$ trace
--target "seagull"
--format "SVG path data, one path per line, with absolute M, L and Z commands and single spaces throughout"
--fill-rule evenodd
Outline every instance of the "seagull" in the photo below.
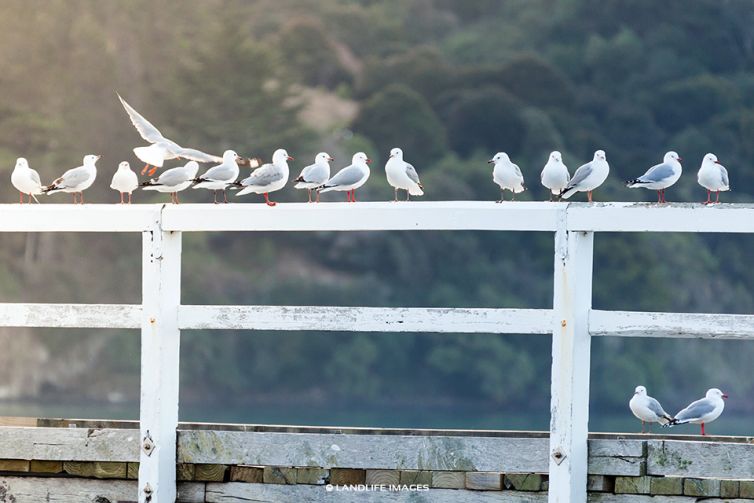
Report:
M 719 195 L 720 191 L 726 191 L 730 190 L 728 174 L 727 169 L 719 163 L 716 155 L 709 153 L 704 156 L 698 174 L 698 183 L 707 190 L 707 199 L 705 204 L 712 204 L 711 197 L 711 191 L 716 192 L 716 198 L 715 203 L 719 203 Z
M 552 151 L 541 173 L 541 184 L 550 190 L 550 201 L 552 201 L 552 195 L 559 195 L 567 186 L 570 180 L 570 175 L 567 168 L 562 161 L 561 153 L 557 151 Z
M 137 189 L 139 185 L 137 175 L 131 170 L 130 165 L 127 161 L 123 161 L 119 165 L 117 170 L 113 176 L 110 187 L 112 189 L 120 192 L 120 203 L 125 204 L 124 194 L 128 194 L 128 204 L 131 204 L 132 198 L 132 192 Z
M 23 195 L 28 194 L 28 202 L 31 203 L 32 198 L 38 203 L 36 196 L 43 193 L 43 189 L 38 172 L 29 167 L 27 159 L 21 157 L 17 159 L 14 170 L 11 176 L 12 185 L 20 192 L 19 199 L 20 204 L 24 204 Z
M 142 186 L 143 190 L 156 191 L 163 193 L 170 193 L 172 203 L 179 204 L 178 192 L 185 190 L 192 184 L 196 177 L 199 169 L 199 164 L 195 161 L 190 161 L 183 166 L 169 169 L 165 171 L 157 178 L 143 183 Z
M 356 202 L 355 191 L 366 183 L 370 175 L 370 170 L 368 165 L 371 161 L 364 152 L 359 152 L 353 155 L 351 165 L 343 168 L 337 173 L 319 189 L 320 192 L 337 191 L 347 191 L 347 202 Z
M 213 190 L 214 199 L 214 203 L 218 203 L 217 198 L 217 190 L 223 190 L 224 202 L 227 203 L 227 199 L 226 188 L 235 182 L 240 173 L 239 167 L 237 162 L 240 158 L 236 152 L 232 150 L 226 150 L 223 155 L 222 163 L 210 168 L 201 177 L 194 179 L 197 183 L 192 189 L 203 188 Z
M 293 181 L 297 183 L 293 186 L 298 189 L 307 189 L 308 193 L 309 202 L 312 203 L 312 190 L 322 186 L 330 177 L 330 162 L 335 160 L 325 152 L 321 152 L 316 155 L 314 164 L 306 166 L 301 172 L 299 176 Z M 317 192 L 316 202 L 319 202 L 319 192 Z
M 94 183 L 97 174 L 96 163 L 102 156 L 89 154 L 83 158 L 83 165 L 66 171 L 61 177 L 57 179 L 43 190 L 46 194 L 52 194 L 58 192 L 65 192 L 73 194 L 73 204 L 77 203 L 84 204 L 84 198 L 83 191 L 87 189 Z M 80 201 L 77 201 L 77 194 L 80 195 Z
M 669 424 L 673 419 L 670 415 L 666 413 L 660 404 L 655 398 L 648 396 L 644 386 L 636 386 L 634 394 L 629 403 L 629 406 L 634 416 L 641 420 L 642 426 L 642 433 L 645 433 L 644 424 L 649 423 L 649 428 L 651 432 L 651 423 L 656 422 L 665 425 Z
M 701 425 L 701 435 L 705 435 L 705 424 L 713 421 L 719 417 L 723 411 L 724 407 L 724 400 L 729 396 L 716 388 L 711 388 L 706 393 L 705 398 L 693 402 L 688 406 L 676 414 L 674 419 L 667 425 L 670 426 L 689 423 Z
M 494 164 L 493 175 L 493 181 L 500 186 L 500 192 L 501 198 L 498 203 L 504 202 L 504 189 L 512 191 L 512 200 L 515 200 L 515 194 L 525 191 L 524 179 L 520 169 L 516 164 L 512 163 L 507 153 L 503 152 L 498 152 L 494 157 L 486 162 Z
M 118 96 L 132 123 L 144 140 L 152 145 L 145 147 L 137 147 L 132 150 L 138 159 L 146 163 L 140 174 L 145 175 L 149 169 L 148 175 L 152 176 L 157 168 L 161 168 L 165 160 L 180 158 L 204 163 L 223 161 L 220 157 L 208 154 L 195 149 L 184 148 L 163 136 L 159 130 L 133 108 L 118 94 Z M 150 170 L 150 166 L 155 166 Z
M 675 151 L 669 151 L 664 155 L 663 162 L 650 168 L 645 174 L 636 179 L 627 181 L 626 184 L 629 188 L 643 187 L 652 190 L 657 190 L 658 194 L 658 203 L 665 203 L 665 190 L 677 182 L 681 175 L 682 169 L 680 162 L 682 159 Z
M 579 167 L 564 190 L 560 193 L 560 197 L 567 199 L 576 192 L 587 192 L 588 202 L 592 202 L 592 191 L 604 183 L 609 173 L 609 166 L 606 160 L 605 152 L 601 149 L 594 152 L 593 160 Z
M 398 200 L 398 189 L 407 191 L 406 201 L 410 201 L 410 195 L 420 196 L 424 194 L 423 190 L 423 186 L 415 169 L 412 165 L 403 160 L 403 151 L 399 148 L 393 148 L 390 152 L 390 156 L 385 166 L 385 169 L 388 183 L 394 187 L 395 199 L 396 203 Z
M 272 163 L 267 163 L 263 165 L 251 172 L 250 176 L 242 180 L 237 185 L 243 188 L 235 196 L 239 196 L 251 193 L 263 193 L 267 206 L 274 206 L 277 204 L 269 199 L 269 193 L 282 189 L 287 184 L 289 176 L 289 169 L 287 161 L 295 159 L 284 149 L 280 148 L 273 153 L 272 159 Z

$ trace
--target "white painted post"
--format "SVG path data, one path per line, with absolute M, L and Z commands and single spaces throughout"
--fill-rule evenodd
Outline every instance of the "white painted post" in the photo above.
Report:
M 143 233 L 143 263 L 142 268 L 143 314 L 141 329 L 141 389 L 140 422 L 141 446 L 138 486 L 139 490 L 139 503 L 173 503 L 176 499 L 176 468 L 179 380 L 179 363 L 180 331 L 178 327 L 178 310 L 180 302 L 181 256 L 181 232 L 162 232 L 159 219 L 152 230 Z
M 587 467 L 588 454 L 587 450 L 590 358 L 590 336 L 588 322 L 592 293 L 593 232 L 566 232 L 565 210 L 555 235 L 555 259 L 553 315 L 554 323 L 552 349 L 550 447 L 549 472 L 549 503 L 586 503 Z

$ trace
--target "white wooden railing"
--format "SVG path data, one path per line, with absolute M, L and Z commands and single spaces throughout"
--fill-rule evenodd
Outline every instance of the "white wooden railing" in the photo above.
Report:
M 0 232 L 141 232 L 143 241 L 142 305 L 60 304 L 0 304 L 0 326 L 17 327 L 141 328 L 141 374 L 139 502 L 171 502 L 175 500 L 176 431 L 178 420 L 180 330 L 186 329 L 308 330 L 341 331 L 536 334 L 552 334 L 552 361 L 549 490 L 549 502 L 586 502 L 590 338 L 594 336 L 669 337 L 754 339 L 754 316 L 601 311 L 591 310 L 593 238 L 595 232 L 754 232 L 754 205 L 666 205 L 618 203 L 600 204 L 561 203 L 413 202 L 409 203 L 362 203 L 282 204 L 272 209 L 262 204 L 222 205 L 42 205 L 36 206 L 0 205 Z M 555 233 L 553 309 L 489 309 L 236 306 L 198 306 L 180 305 L 181 233 L 205 231 L 366 231 L 466 230 L 495 231 L 543 231 Z

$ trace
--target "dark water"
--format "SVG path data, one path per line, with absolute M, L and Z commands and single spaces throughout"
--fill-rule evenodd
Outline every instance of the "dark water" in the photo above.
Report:
M 505 411 L 468 406 L 418 407 L 412 405 L 352 404 L 315 404 L 266 403 L 233 406 L 184 404 L 180 410 L 180 421 L 191 422 L 309 425 L 316 426 L 346 426 L 412 428 L 528 430 L 547 430 L 549 426 L 547 411 L 517 415 Z M 43 402 L 15 402 L 0 401 L 0 416 L 11 416 L 102 419 L 138 419 L 138 403 L 78 403 L 49 401 Z M 640 432 L 640 424 L 627 409 L 626 413 L 592 411 L 589 430 L 597 432 Z M 719 419 L 706 428 L 709 434 L 754 436 L 754 423 L 751 418 L 724 412 Z M 699 429 L 697 425 L 684 425 L 669 429 L 664 429 L 655 424 L 654 431 L 669 434 L 697 434 Z

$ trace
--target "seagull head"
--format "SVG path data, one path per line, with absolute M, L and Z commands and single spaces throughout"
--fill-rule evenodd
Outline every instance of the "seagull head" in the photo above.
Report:
M 89 154 L 84 157 L 83 160 L 84 165 L 92 165 L 96 163 L 100 158 L 102 156 L 98 155 Z
M 26 158 L 20 157 L 19 157 L 16 162 L 16 168 L 28 168 L 28 162 Z
M 223 154 L 223 162 L 227 163 L 234 162 L 240 159 L 240 157 L 235 151 L 231 150 L 226 150 Z
M 130 169 L 130 165 L 129 162 L 125 161 L 123 161 L 119 163 L 118 168 L 120 170 L 128 170 Z
M 276 150 L 273 154 L 272 158 L 272 162 L 276 164 L 279 163 L 295 159 L 289 155 L 285 149 L 280 148 Z
M 722 392 L 720 389 L 716 388 L 710 388 L 706 393 L 706 398 L 716 398 L 727 399 L 728 395 Z
M 316 155 L 315 159 L 315 163 L 318 164 L 325 165 L 329 162 L 334 161 L 334 157 L 333 159 L 328 153 L 324 152 L 321 152 Z
M 402 149 L 398 148 L 393 148 L 390 152 L 390 158 L 395 158 L 401 160 L 403 159 L 403 153 Z
M 359 152 L 355 154 L 354 154 L 352 158 L 352 164 L 367 164 L 371 163 L 371 161 L 364 152 Z
M 496 164 L 502 161 L 509 161 L 509 157 L 507 153 L 503 152 L 497 152 L 494 157 L 487 162 L 490 164 Z
M 712 153 L 709 153 L 704 156 L 703 161 L 703 162 L 710 163 L 715 163 L 720 164 L 716 155 Z
M 198 162 L 194 161 L 188 161 L 184 166 L 185 171 L 186 169 L 187 174 L 187 178 L 191 179 L 195 178 L 197 174 L 199 169 L 199 165 Z
M 560 152 L 558 151 L 552 151 L 550 155 L 550 160 L 554 161 L 555 162 L 562 162 L 562 157 Z
M 682 159 L 676 152 L 672 151 L 668 151 L 664 156 L 663 161 L 666 162 L 674 162 L 672 161 L 680 162 Z
M 635 388 L 635 395 L 641 395 L 639 396 L 646 395 L 646 389 L 645 387 L 640 385 Z
M 604 151 L 602 150 L 596 150 L 594 154 L 594 158 L 595 160 L 599 160 L 606 161 L 606 156 Z

